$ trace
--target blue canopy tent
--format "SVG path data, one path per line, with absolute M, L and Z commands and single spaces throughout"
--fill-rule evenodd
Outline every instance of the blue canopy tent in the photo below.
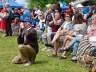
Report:
M 70 7 L 66 4 L 68 3 L 63 2 L 59 2 L 60 4 L 60 6 L 62 10 L 62 12 L 64 12 Z
M 87 6 L 82 9 L 83 14 L 88 14 L 90 11 L 90 7 Z
M 3 8 L 3 4 L 4 3 L 0 2 L 0 8 Z
M 18 2 L 9 1 L 10 6 L 13 8 L 23 8 L 24 5 L 22 4 L 16 3 Z

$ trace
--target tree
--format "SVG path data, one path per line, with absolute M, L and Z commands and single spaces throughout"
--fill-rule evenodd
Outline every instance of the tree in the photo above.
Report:
M 52 4 L 55 3 L 59 1 L 63 1 L 67 3 L 69 3 L 74 0 L 32 0 L 28 1 L 29 3 L 29 7 L 31 8 L 35 7 L 39 7 L 44 8 L 46 4 L 50 4 L 48 3 Z

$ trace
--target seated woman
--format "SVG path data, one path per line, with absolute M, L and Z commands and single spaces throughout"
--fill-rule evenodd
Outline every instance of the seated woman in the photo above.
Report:
M 12 61 L 12 63 L 17 64 L 25 64 L 25 66 L 27 66 L 33 64 L 35 61 L 36 56 L 39 50 L 38 47 L 37 34 L 36 30 L 34 30 L 31 26 L 31 25 L 24 24 L 26 25 L 22 24 L 21 23 L 21 28 L 20 33 L 17 39 L 18 47 L 19 47 L 20 55 L 15 57 Z
M 61 35 L 63 35 L 64 32 L 66 32 L 72 28 L 72 24 L 71 19 L 69 15 L 66 15 L 65 18 L 65 20 L 61 27 L 59 28 L 54 37 L 52 41 L 53 44 Z
M 85 23 L 83 23 L 83 17 L 81 13 L 76 14 L 74 17 L 74 21 L 73 19 L 74 25 L 72 30 L 74 31 L 69 31 L 67 36 L 66 34 L 66 37 L 64 39 L 64 48 L 63 46 L 64 50 L 64 51 L 61 57 L 63 58 L 67 58 L 66 57 L 67 52 L 72 45 L 75 45 L 73 44 L 77 41 L 81 41 L 80 40 L 86 32 L 86 29 L 87 27 Z M 77 50 L 77 45 L 76 48 L 75 47 L 73 51 L 76 50 Z
M 51 42 L 51 41 L 53 38 L 55 34 L 60 27 L 62 23 L 61 15 L 57 10 L 56 12 L 51 14 L 53 19 L 53 20 L 48 23 L 48 25 L 51 29 L 52 30 L 44 35 L 42 35 L 42 38 L 46 47 L 54 47 L 50 44 Z M 46 37 L 46 41 L 44 41 L 45 39 Z
M 88 54 L 90 55 L 90 51 L 94 48 L 94 45 L 96 48 L 96 14 L 93 14 L 92 19 L 92 24 L 88 26 L 87 33 L 87 35 L 86 35 L 81 39 L 78 49 L 76 56 L 76 59 L 78 59 L 83 56 L 83 55 L 87 53 Z
M 54 44 L 55 51 L 53 52 L 55 52 L 54 55 L 57 55 L 58 48 L 57 44 L 58 46 L 60 39 L 61 36 L 65 36 L 67 31 L 71 30 L 71 29 L 73 25 L 71 21 L 71 19 L 69 15 L 67 14 L 65 17 L 65 21 L 64 22 L 58 30 L 55 35 L 52 41 L 52 44 Z
M 13 35 L 16 35 L 14 34 L 18 35 L 20 27 L 20 21 L 18 17 L 17 17 L 13 20 L 15 21 L 11 24 Z

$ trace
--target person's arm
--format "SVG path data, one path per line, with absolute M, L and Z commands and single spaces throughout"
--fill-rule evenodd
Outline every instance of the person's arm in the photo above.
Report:
M 51 13 L 53 20 L 54 24 L 57 24 L 58 26 L 57 21 L 59 20 L 55 20 L 54 14 L 52 13 Z
M 39 23 L 36 27 L 37 28 L 34 28 L 37 32 L 40 28 L 40 20 Z
M 52 22 L 49 22 L 49 26 L 50 26 L 55 23 L 53 22 L 55 21 L 50 21 Z
M 54 23 L 55 22 L 55 18 L 53 13 L 51 13 Z
M 63 29 L 63 23 L 60 28 L 57 30 L 59 31 Z
M 60 31 L 62 30 L 62 26 L 57 30 Z
M 50 25 L 54 23 L 56 25 L 60 25 L 62 21 L 61 19 L 57 20 L 56 21 L 53 13 L 51 13 L 53 20 L 54 21 L 49 22 L 49 26 Z
M 23 29 L 20 28 L 19 30 L 19 34 L 17 38 L 17 43 L 19 44 L 23 44 L 24 42 L 24 40 Z
M 67 34 L 71 36 L 75 36 L 77 34 L 73 31 L 66 30 Z
M 59 25 L 61 25 L 61 19 L 60 19 L 56 21 L 55 20 L 54 24 Z M 56 23 L 55 24 L 55 22 L 56 22 Z

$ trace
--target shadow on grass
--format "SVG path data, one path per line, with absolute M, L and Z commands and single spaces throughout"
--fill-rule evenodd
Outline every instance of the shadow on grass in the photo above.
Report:
M 44 64 L 48 63 L 48 61 L 36 61 L 35 64 Z

